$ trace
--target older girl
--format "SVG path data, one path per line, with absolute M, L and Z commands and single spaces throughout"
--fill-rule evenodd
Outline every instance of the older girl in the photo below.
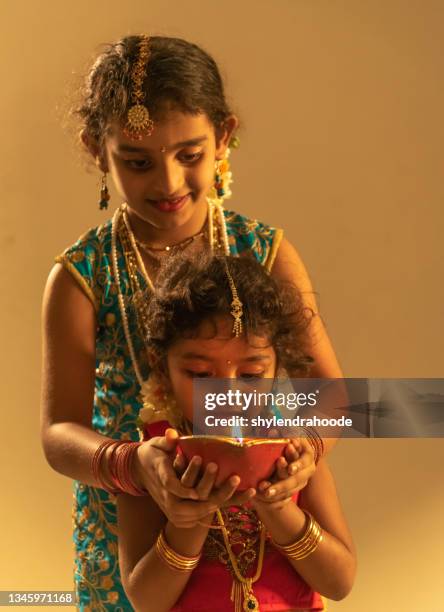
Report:
M 167 440 L 146 443 L 130 454 L 132 485 L 121 483 L 110 487 L 96 477 L 96 466 L 103 466 L 105 482 L 110 482 L 107 467 L 111 457 L 109 443 L 115 439 L 133 441 L 137 439 L 136 418 L 142 403 L 141 391 L 150 371 L 144 343 L 147 321 L 142 293 L 154 285 L 161 262 L 174 253 L 219 252 L 236 256 L 251 253 L 273 276 L 295 282 L 303 293 L 307 306 L 316 311 L 310 282 L 304 267 L 294 248 L 282 236 L 282 231 L 223 208 L 222 201 L 229 192 L 230 173 L 227 155 L 238 124 L 226 102 L 218 68 L 210 56 L 200 48 L 183 40 L 164 37 L 129 36 L 107 47 L 92 65 L 76 114 L 81 120 L 81 140 L 103 176 L 99 207 L 106 208 L 109 202 L 107 179 L 111 177 L 121 200 L 111 220 L 83 235 L 76 243 L 59 256 L 46 285 L 43 310 L 44 349 L 43 362 L 42 439 L 46 457 L 53 468 L 75 480 L 74 535 L 76 550 L 76 584 L 81 610 L 131 610 L 121 584 L 117 556 L 115 490 L 149 493 L 170 521 L 178 518 L 183 499 L 198 499 L 199 491 L 181 484 L 172 467 L 171 453 L 174 445 Z M 320 318 L 316 315 L 311 325 L 311 353 L 315 360 L 314 377 L 339 377 L 340 370 Z M 302 487 L 314 471 L 311 456 L 306 452 L 300 459 L 303 469 L 292 477 L 291 487 Z

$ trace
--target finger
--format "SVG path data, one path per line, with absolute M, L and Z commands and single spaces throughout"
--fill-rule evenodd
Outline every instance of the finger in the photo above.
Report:
M 240 492 L 236 492 L 232 495 L 230 499 L 223 503 L 229 505 L 241 506 L 242 505 L 255 498 L 257 494 L 256 490 L 254 488 L 250 488 L 245 491 Z
M 257 486 L 257 490 L 258 494 L 260 493 L 264 493 L 271 485 L 272 483 L 269 481 L 263 480 L 265 481 L 261 481 Z
M 307 438 L 300 438 L 296 441 L 298 442 L 298 446 L 295 445 L 300 455 L 307 453 L 308 454 L 313 456 L 314 458 L 314 451 L 313 447 Z
M 299 448 L 299 456 L 296 460 L 292 460 L 288 469 L 289 474 L 292 475 L 311 466 L 312 466 L 314 472 L 315 467 L 314 460 L 314 452 L 312 446 L 306 439 L 302 439 L 298 440 Z
M 193 456 L 181 478 L 181 482 L 184 486 L 192 488 L 197 484 L 198 478 L 202 464 L 202 460 L 200 456 Z
M 221 506 L 224 502 L 228 501 L 233 495 L 237 488 L 240 483 L 240 477 L 237 475 L 233 475 L 221 484 L 222 485 L 210 495 L 209 500 L 214 503 L 217 507 Z
M 158 436 L 153 438 L 149 441 L 147 443 L 158 449 L 163 451 L 169 453 L 175 450 L 177 445 L 178 436 L 176 437 L 169 433 L 167 438 L 167 435 L 163 436 Z M 168 430 L 164 433 L 173 432 L 178 433 L 174 430 Z
M 286 479 L 288 476 L 287 467 L 288 469 L 288 464 L 285 458 L 284 457 L 280 457 L 276 462 L 276 474 L 278 479 L 281 480 Z
M 166 458 L 159 460 L 157 464 L 157 475 L 161 486 L 165 488 L 167 492 L 179 498 L 198 500 L 198 493 L 192 488 L 187 487 L 180 482 L 174 470 L 171 462 L 167 456 Z
M 182 476 L 185 471 L 186 468 L 188 463 L 186 459 L 183 454 L 177 454 L 175 458 L 173 463 L 173 467 L 176 473 L 179 477 Z
M 309 479 L 313 473 L 311 468 L 307 468 L 306 470 L 297 471 L 296 475 L 288 477 L 284 480 L 275 483 L 269 488 L 266 491 L 263 495 L 266 501 L 278 501 L 292 496 L 292 495 L 306 486 Z
M 209 496 L 212 489 L 214 485 L 218 468 L 217 464 L 210 462 L 206 467 L 203 475 L 196 487 L 196 491 L 198 492 L 200 500 L 206 500 Z
M 297 449 L 293 443 L 294 442 L 290 442 L 285 449 L 285 456 L 289 464 L 299 458 L 300 454 Z
M 170 442 L 174 441 L 175 442 L 177 441 L 179 437 L 179 433 L 175 429 L 171 428 L 167 428 L 165 432 L 165 438 Z

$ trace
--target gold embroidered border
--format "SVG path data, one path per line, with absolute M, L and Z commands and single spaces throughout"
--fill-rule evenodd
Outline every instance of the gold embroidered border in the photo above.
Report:
M 283 237 L 283 229 L 276 229 L 272 244 L 271 249 L 267 258 L 265 265 L 266 270 L 270 273 L 280 244 Z
M 77 269 L 68 258 L 66 255 L 60 255 L 55 258 L 55 262 L 60 264 L 73 276 L 92 303 L 95 309 L 97 314 L 99 310 L 99 305 L 95 296 L 91 288 L 88 284 L 85 279 Z

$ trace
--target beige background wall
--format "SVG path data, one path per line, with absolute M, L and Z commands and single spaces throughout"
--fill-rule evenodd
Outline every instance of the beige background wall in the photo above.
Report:
M 61 128 L 56 108 L 61 105 L 73 72 L 80 72 L 97 45 L 127 33 L 145 32 L 183 36 L 205 46 L 219 62 L 226 77 L 229 95 L 244 124 L 241 149 L 232 156 L 235 176 L 233 208 L 284 228 L 305 259 L 319 295 L 320 305 L 346 375 L 384 377 L 442 377 L 443 326 L 442 239 L 444 108 L 443 62 L 444 48 L 444 3 L 439 0 L 345 0 L 207 1 L 24 1 L 1 0 L 0 9 L 2 70 L 0 172 L 2 195 L 0 214 L 3 402 L 0 453 L 1 487 L 0 589 L 69 589 L 71 585 L 70 481 L 50 470 L 41 453 L 38 433 L 40 349 L 39 309 L 43 287 L 53 256 L 105 216 L 97 210 L 99 176 L 85 173 L 72 142 Z M 358 546 L 360 569 L 353 593 L 343 602 L 331 604 L 331 609 L 350 612 L 442 610 L 443 485 L 444 457 L 442 440 L 367 440 L 342 442 L 331 457 L 341 495 Z

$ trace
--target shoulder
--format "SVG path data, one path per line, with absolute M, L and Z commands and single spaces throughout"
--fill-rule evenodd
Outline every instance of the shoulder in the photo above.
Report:
M 283 237 L 277 250 L 271 270 L 272 275 L 280 279 L 294 283 L 302 293 L 308 292 L 312 294 L 313 290 L 311 281 L 304 263 L 300 255 L 296 249 L 287 239 Z
M 234 255 L 241 255 L 247 252 L 252 253 L 259 262 L 269 270 L 272 266 L 283 235 L 283 231 L 257 219 L 253 219 L 231 210 L 224 210 L 224 214 L 231 254 Z
M 301 296 L 303 305 L 314 314 L 309 328 L 310 342 L 310 353 L 315 362 L 311 372 L 312 378 L 342 378 L 342 372 L 319 312 L 317 301 L 317 295 L 313 288 L 311 280 L 301 257 L 293 245 L 284 238 L 280 243 L 271 271 L 271 275 L 280 281 L 291 284 L 297 288 Z
M 110 275 L 106 271 L 110 268 L 111 258 L 111 234 L 112 222 L 110 220 L 100 226 L 90 229 L 81 236 L 76 242 L 55 258 L 55 262 L 61 265 L 73 278 L 92 302 L 97 312 L 101 299 L 103 279 Z
M 56 260 L 64 257 L 68 257 L 74 262 L 79 262 L 90 255 L 94 256 L 94 254 L 100 252 L 111 240 L 111 231 L 112 221 L 108 220 L 107 222 L 99 226 L 90 229 L 80 236 L 77 241 L 63 251 L 61 255 L 57 256 Z

